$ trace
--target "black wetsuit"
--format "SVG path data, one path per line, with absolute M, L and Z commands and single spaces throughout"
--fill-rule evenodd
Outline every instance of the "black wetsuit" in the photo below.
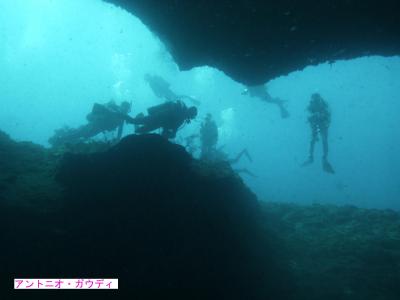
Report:
M 67 143 L 76 143 L 80 141 L 84 141 L 102 132 L 111 131 L 118 129 L 117 140 L 121 138 L 123 130 L 124 122 L 131 119 L 128 115 L 121 112 L 121 108 L 113 102 L 110 102 L 104 105 L 96 103 L 94 104 L 91 112 L 86 116 L 88 123 L 77 128 L 69 128 L 57 130 L 55 135 L 48 140 L 54 146 L 61 145 Z
M 284 104 L 284 100 L 277 98 L 272 97 L 268 92 L 265 86 L 264 85 L 260 85 L 258 86 L 254 86 L 248 87 L 247 92 L 250 97 L 256 97 L 268 103 L 274 104 L 278 106 L 280 110 L 281 117 L 283 118 L 287 118 L 289 117 L 289 113 L 285 107 Z
M 132 120 L 132 124 L 138 125 L 135 131 L 140 134 L 148 133 L 161 128 L 162 130 L 162 135 L 167 138 L 174 138 L 178 129 L 187 121 L 187 114 L 188 108 L 183 102 L 179 101 L 173 102 L 167 102 L 160 105 L 149 108 L 147 117 L 141 114 Z
M 194 98 L 190 96 L 184 95 L 179 95 L 175 93 L 171 90 L 170 85 L 165 79 L 157 75 L 147 75 L 145 78 L 153 92 L 157 97 L 166 100 L 166 101 L 171 102 L 182 100 L 187 100 L 195 104 L 196 105 L 200 105 L 200 102 Z
M 314 154 L 315 144 L 318 140 L 318 136 L 320 136 L 322 140 L 323 152 L 323 156 L 322 160 L 324 172 L 325 171 L 329 173 L 335 173 L 332 167 L 328 161 L 328 129 L 330 125 L 331 119 L 331 114 L 327 103 L 319 96 L 312 99 L 308 107 L 308 111 L 310 112 L 310 116 L 308 117 L 308 121 L 310 125 L 311 131 L 311 137 L 309 153 L 309 157 L 307 161 L 302 165 L 304 166 L 309 164 L 314 161 Z

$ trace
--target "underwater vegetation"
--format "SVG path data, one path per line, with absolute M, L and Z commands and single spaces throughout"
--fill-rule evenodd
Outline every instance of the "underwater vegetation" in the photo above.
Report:
M 400 299 L 400 214 L 394 211 L 361 209 L 353 206 L 316 205 L 308 206 L 260 202 L 228 165 L 214 165 L 193 159 L 182 146 L 171 143 L 157 135 L 126 136 L 116 146 L 99 142 L 73 146 L 69 149 L 48 149 L 29 143 L 17 143 L 1 132 L 0 137 L 1 188 L 0 193 L 0 245 L 0 279 L 7 283 L 15 277 L 53 278 L 58 277 L 116 277 L 120 279 L 119 295 L 135 297 L 146 295 L 146 299 L 173 296 L 177 298 L 198 297 L 205 299 L 365 299 Z M 1 289 L 0 296 L 4 300 L 12 290 Z M 13 190 L 19 190 L 24 195 L 17 195 Z

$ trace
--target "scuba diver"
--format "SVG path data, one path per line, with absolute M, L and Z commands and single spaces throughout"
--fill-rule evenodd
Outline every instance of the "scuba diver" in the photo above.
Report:
M 198 105 L 202 104 L 199 101 L 194 98 L 190 96 L 184 95 L 178 95 L 173 92 L 170 88 L 170 83 L 169 83 L 163 78 L 161 76 L 155 75 L 146 74 L 144 77 L 145 81 L 150 85 L 150 87 L 155 95 L 159 98 L 172 102 L 180 100 L 187 100 L 198 106 Z
M 240 152 L 233 158 L 231 158 L 221 149 L 224 147 L 217 148 L 218 138 L 218 128 L 215 121 L 212 118 L 212 114 L 207 114 L 207 115 L 204 121 L 201 125 L 199 139 L 200 137 L 200 159 L 205 161 L 218 162 L 222 162 L 231 165 L 238 163 L 242 159 L 243 155 L 247 157 L 250 162 L 252 162 L 252 159 L 247 150 L 248 149 L 244 149 Z M 257 177 L 251 172 L 245 168 L 240 169 L 232 169 L 238 173 L 245 173 L 253 177 Z
M 75 143 L 86 140 L 93 137 L 102 132 L 118 130 L 117 136 L 117 140 L 120 140 L 122 136 L 124 123 L 133 119 L 128 114 L 131 110 L 131 103 L 126 101 L 122 102 L 119 106 L 112 100 L 105 104 L 100 104 L 96 103 L 94 104 L 91 112 L 86 117 L 88 123 L 77 128 L 68 128 L 68 127 L 56 130 L 54 135 L 49 139 L 49 143 L 54 146 L 58 146 L 67 143 Z
M 162 128 L 162 136 L 168 139 L 172 139 L 175 138 L 177 131 L 183 126 L 190 123 L 197 115 L 197 107 L 188 107 L 181 101 L 176 101 L 172 102 L 166 102 L 162 104 L 148 108 L 148 115 L 146 116 L 142 113 L 137 115 L 137 117 L 127 122 L 135 125 L 135 133 L 142 134 L 147 133 Z
M 200 157 L 202 159 L 209 157 L 215 150 L 216 152 L 216 147 L 218 140 L 218 128 L 215 122 L 212 118 L 212 115 L 208 113 L 203 123 L 201 124 L 200 133 L 201 148 Z
M 278 106 L 280 110 L 281 118 L 287 118 L 289 117 L 289 113 L 285 107 L 284 108 L 284 103 L 285 101 L 279 98 L 274 98 L 269 94 L 265 85 L 260 85 L 258 86 L 250 86 L 245 89 L 242 93 L 242 95 L 248 95 L 251 97 L 256 97 L 260 99 L 265 102 L 274 104 Z
M 302 166 L 306 166 L 314 162 L 314 152 L 315 144 L 318 140 L 318 133 L 322 140 L 323 152 L 322 163 L 323 169 L 325 172 L 333 174 L 334 170 L 328 161 L 328 129 L 330 125 L 331 119 L 331 114 L 327 102 L 323 100 L 320 94 L 316 93 L 311 96 L 311 99 L 307 109 L 311 115 L 307 118 L 311 128 L 311 140 L 310 145 L 309 156 L 308 160 L 304 162 Z

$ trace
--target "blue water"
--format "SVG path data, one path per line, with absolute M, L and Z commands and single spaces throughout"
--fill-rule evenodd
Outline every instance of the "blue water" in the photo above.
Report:
M 97 0 L 1 0 L 0 6 L 0 128 L 17 140 L 27 140 L 47 146 L 47 141 L 55 129 L 67 125 L 74 127 L 85 123 L 85 117 L 94 102 L 133 100 L 133 114 L 143 111 L 149 106 L 163 102 L 156 98 L 143 78 L 146 73 L 159 74 L 171 82 L 172 89 L 180 94 L 193 95 L 201 101 L 199 120 L 184 128 L 178 135 L 177 142 L 183 141 L 184 137 L 197 132 L 206 113 L 213 113 L 220 130 L 220 144 L 232 156 L 244 148 L 248 149 L 253 158 L 253 163 L 243 160 L 238 167 L 246 167 L 259 177 L 241 176 L 261 200 L 269 200 L 302 203 L 319 203 L 348 204 L 367 207 L 400 209 L 400 101 L 400 57 L 367 57 L 310 67 L 273 80 L 266 85 L 272 95 L 288 100 L 287 107 L 291 115 L 289 119 L 281 120 L 277 107 L 240 94 L 245 86 L 232 80 L 220 71 L 207 66 L 183 72 L 179 71 L 165 45 L 136 18 L 121 9 Z M 307 157 L 310 134 L 305 109 L 313 92 L 319 92 L 331 107 L 332 121 L 330 132 L 330 160 L 336 171 L 335 175 L 323 174 L 320 162 L 321 145 L 317 144 L 314 165 L 303 169 L 299 166 Z M 126 127 L 125 134 L 132 132 L 132 128 Z

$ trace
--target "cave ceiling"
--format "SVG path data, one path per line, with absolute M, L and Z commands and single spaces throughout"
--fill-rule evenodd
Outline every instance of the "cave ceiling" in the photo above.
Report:
M 282 0 L 278 1 L 242 0 L 105 0 L 125 9 L 136 16 L 163 41 L 181 70 L 188 70 L 194 67 L 207 65 L 219 69 L 235 80 L 247 85 L 257 85 L 297 70 L 303 70 L 306 66 L 369 55 L 391 56 L 400 54 L 400 0 Z

